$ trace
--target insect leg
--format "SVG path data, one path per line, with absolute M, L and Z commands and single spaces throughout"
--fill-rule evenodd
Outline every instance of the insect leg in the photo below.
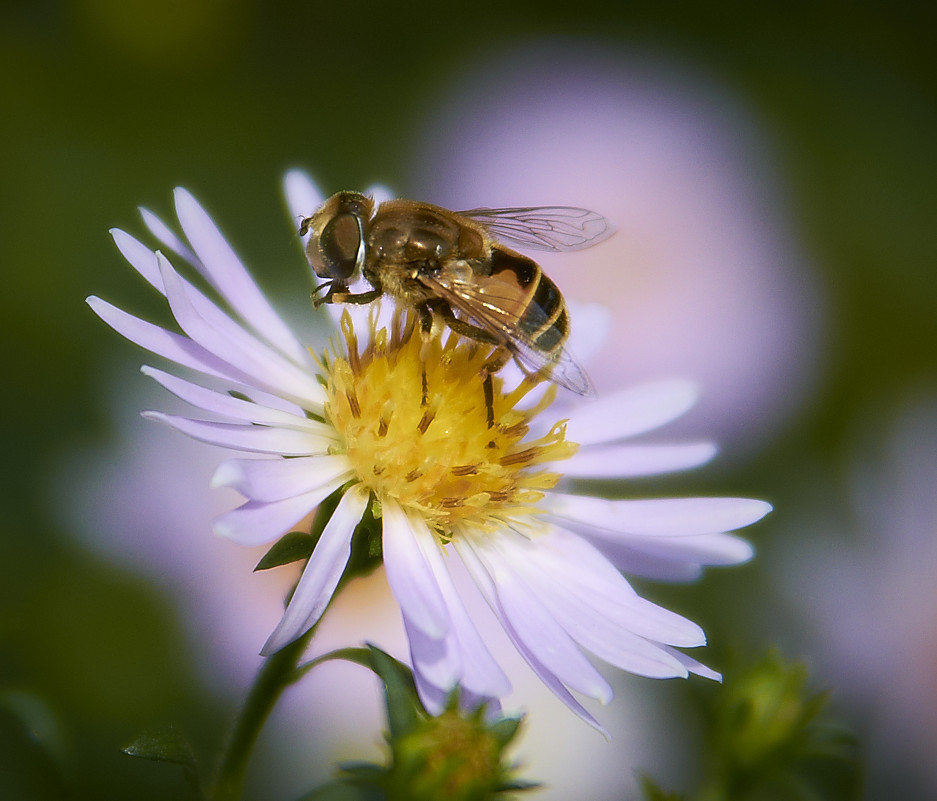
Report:
M 483 382 L 483 388 L 486 406 L 487 422 L 489 430 L 494 426 L 494 412 L 493 405 L 494 397 L 492 379 L 492 375 L 497 372 L 510 360 L 511 356 L 510 352 L 506 348 L 498 347 L 482 368 Z
M 311 298 L 314 308 L 318 308 L 323 302 L 332 302 L 324 297 L 317 297 L 324 292 L 328 293 L 332 291 L 333 283 L 332 281 L 325 281 L 319 285 L 311 292 Z
M 485 399 L 488 428 L 492 428 L 494 424 L 494 411 L 493 407 L 494 395 L 491 375 L 503 367 L 511 357 L 510 353 L 498 338 L 486 330 L 466 322 L 456 317 L 448 303 L 439 302 L 435 307 L 451 330 L 460 335 L 483 343 L 497 346 L 496 350 L 483 367 L 481 373 Z
M 436 307 L 446 323 L 451 330 L 460 335 L 473 340 L 487 344 L 496 345 L 500 345 L 501 341 L 486 330 L 461 320 L 455 316 L 448 304 L 439 303 Z
M 380 298 L 383 293 L 382 289 L 376 288 L 365 292 L 357 293 L 346 292 L 344 287 L 338 292 L 333 285 L 322 299 L 314 299 L 314 305 L 317 307 L 323 303 L 348 303 L 357 305 L 370 303 Z
M 424 407 L 428 405 L 428 385 L 425 366 L 428 345 L 430 340 L 433 321 L 432 312 L 428 303 L 423 303 L 416 306 L 416 310 L 419 316 L 421 336 L 423 343 L 421 350 L 422 404 Z

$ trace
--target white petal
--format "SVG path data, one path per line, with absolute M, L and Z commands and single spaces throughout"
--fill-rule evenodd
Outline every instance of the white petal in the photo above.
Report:
M 219 293 L 257 332 L 299 364 L 307 362 L 308 354 L 263 295 L 215 224 L 190 193 L 178 187 L 174 193 L 177 215 L 184 232 L 203 266 L 205 276 Z
M 139 210 L 144 223 L 153 235 L 159 240 L 161 244 L 193 266 L 199 265 L 198 259 L 188 246 L 156 215 L 145 208 L 140 206 Z
M 160 270 L 170 306 L 174 316 L 182 329 L 196 342 L 250 376 L 262 387 L 274 388 L 278 393 L 295 400 L 301 405 L 320 404 L 325 400 L 325 393 L 310 372 L 291 362 L 252 336 L 231 319 L 221 313 L 210 319 L 193 304 L 194 296 L 162 254 L 157 254 Z
M 339 477 L 333 481 L 309 493 L 273 503 L 267 503 L 250 501 L 216 519 L 213 526 L 216 533 L 243 545 L 253 546 L 271 542 L 286 533 L 327 497 L 344 483 L 345 477 Z
M 349 558 L 352 534 L 366 507 L 369 495 L 361 486 L 355 486 L 345 492 L 323 531 L 295 589 L 283 617 L 264 645 L 261 654 L 268 655 L 280 649 L 300 636 L 318 621 L 331 599 Z
M 86 300 L 95 313 L 117 332 L 129 340 L 155 354 L 175 362 L 180 365 L 206 374 L 242 383 L 249 382 L 250 378 L 190 339 L 135 317 L 99 298 L 92 296 Z
M 309 492 L 340 477 L 352 475 L 352 467 L 346 456 L 340 455 L 324 455 L 282 459 L 233 459 L 220 464 L 211 481 L 212 488 L 223 486 L 233 488 L 250 500 L 268 502 L 282 500 Z
M 582 445 L 606 442 L 612 442 L 657 428 L 680 416 L 693 406 L 699 395 L 694 384 L 684 380 L 675 379 L 646 384 L 620 391 L 593 401 L 586 401 L 577 407 L 570 416 L 567 432 L 567 438 Z
M 718 450 L 713 443 L 702 442 L 677 445 L 613 445 L 584 448 L 568 460 L 555 463 L 555 468 L 565 476 L 591 478 L 624 478 L 648 476 L 697 467 L 711 460 Z
M 232 424 L 198 420 L 151 411 L 141 413 L 144 418 L 164 423 L 195 439 L 212 444 L 243 451 L 283 456 L 306 456 L 323 455 L 328 449 L 329 441 L 315 434 L 276 427 Z
M 771 505 L 759 500 L 736 498 L 700 498 L 612 500 L 550 492 L 547 502 L 550 511 L 567 526 L 586 525 L 603 531 L 642 536 L 685 536 L 726 532 L 749 525 L 759 520 L 771 510 Z
M 498 603 L 511 629 L 539 663 L 569 688 L 606 703 L 612 698 L 612 689 L 562 627 L 519 577 L 513 564 L 508 564 L 503 550 L 491 552 L 475 543 L 477 553 L 494 581 Z
M 149 366 L 143 366 L 140 371 L 155 380 L 170 392 L 185 401 L 203 410 L 243 422 L 277 426 L 310 432 L 331 440 L 335 433 L 332 427 L 306 417 L 305 415 L 274 408 L 210 389 Z
M 383 545 L 384 564 L 389 585 L 401 609 L 411 624 L 432 638 L 440 638 L 448 631 L 450 623 L 445 602 L 418 540 L 419 537 L 434 537 L 423 521 L 400 507 L 394 500 L 385 499 L 382 507 Z

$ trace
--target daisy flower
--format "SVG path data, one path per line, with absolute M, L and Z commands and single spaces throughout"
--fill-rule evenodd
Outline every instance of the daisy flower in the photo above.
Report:
M 693 404 L 696 392 L 684 381 L 666 381 L 614 393 L 564 409 L 562 417 L 547 416 L 556 388 L 495 376 L 491 427 L 480 373 L 489 349 L 441 330 L 427 345 L 404 314 L 339 308 L 339 333 L 327 351 L 314 357 L 267 301 L 209 216 L 187 191 L 178 188 L 174 205 L 185 241 L 149 211 L 142 218 L 163 249 L 154 251 L 121 230 L 111 232 L 122 255 L 166 300 L 181 333 L 141 320 L 98 298 L 87 301 L 106 323 L 130 340 L 189 372 L 185 378 L 147 365 L 143 372 L 212 419 L 143 413 L 193 438 L 252 455 L 221 463 L 212 484 L 235 488 L 247 502 L 217 519 L 216 532 L 246 546 L 271 543 L 297 525 L 324 500 L 340 490 L 336 506 L 263 653 L 273 653 L 308 631 L 325 611 L 349 560 L 352 533 L 369 508 L 381 522 L 381 548 L 388 582 L 401 611 L 418 689 L 430 711 L 442 710 L 448 693 L 458 685 L 466 705 L 502 698 L 511 686 L 467 611 L 464 594 L 477 587 L 515 647 L 544 683 L 585 721 L 601 728 L 572 693 L 608 702 L 613 691 L 584 651 L 629 672 L 656 678 L 719 675 L 677 649 L 704 645 L 704 633 L 694 622 L 639 597 L 620 571 L 670 580 L 692 579 L 704 565 L 741 563 L 752 555 L 749 544 L 730 533 L 759 519 L 771 508 L 762 501 L 734 498 L 610 500 L 567 492 L 564 476 L 613 478 L 652 474 L 697 466 L 714 455 L 711 444 L 651 445 L 625 442 L 679 416 Z M 287 175 L 287 200 L 297 216 L 306 216 L 324 200 L 303 173 Z M 178 272 L 164 252 L 192 265 L 213 291 L 207 292 Z

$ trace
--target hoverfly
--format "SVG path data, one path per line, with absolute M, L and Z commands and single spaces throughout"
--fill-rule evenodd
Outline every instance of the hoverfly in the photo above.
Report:
M 436 314 L 456 333 L 497 348 L 488 364 L 485 388 L 491 422 L 490 376 L 513 357 L 526 375 L 546 378 L 581 395 L 594 395 L 591 380 L 564 348 L 570 330 L 566 304 L 559 290 L 535 261 L 503 245 L 502 242 L 547 251 L 572 251 L 589 247 L 609 237 L 614 231 L 600 215 L 582 208 L 560 206 L 493 209 L 483 208 L 457 212 L 426 203 L 400 199 L 385 201 L 375 208 L 374 199 L 357 192 L 343 191 L 332 196 L 311 216 L 302 221 L 300 235 L 311 233 L 305 252 L 314 272 L 326 281 L 314 292 L 315 303 L 370 303 L 385 294 L 417 313 L 425 336 L 430 330 Z M 361 276 L 372 286 L 370 290 L 353 293 L 348 285 Z

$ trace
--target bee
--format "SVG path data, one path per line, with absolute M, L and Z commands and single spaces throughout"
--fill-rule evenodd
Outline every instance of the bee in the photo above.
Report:
M 344 191 L 331 196 L 313 215 L 301 221 L 300 235 L 311 233 L 305 252 L 316 275 L 325 280 L 313 294 L 316 307 L 322 303 L 369 303 L 386 294 L 418 315 L 424 336 L 428 336 L 435 314 L 455 333 L 495 347 L 495 354 L 488 363 L 485 389 L 491 423 L 491 378 L 512 356 L 527 376 L 545 378 L 580 395 L 595 395 L 591 380 L 564 347 L 570 332 L 567 306 L 558 288 L 536 262 L 502 243 L 549 251 L 576 251 L 607 239 L 614 231 L 598 213 L 575 207 L 557 206 L 453 211 L 423 202 L 399 199 L 385 201 L 376 207 L 372 198 L 358 192 Z M 353 293 L 348 286 L 362 276 L 371 288 Z

